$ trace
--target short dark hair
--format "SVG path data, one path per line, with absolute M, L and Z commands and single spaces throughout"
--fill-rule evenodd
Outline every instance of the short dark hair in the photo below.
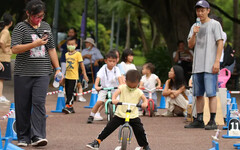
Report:
M 33 0 L 29 1 L 26 5 L 25 11 L 28 11 L 30 15 L 35 15 L 41 12 L 42 11 L 46 12 L 44 11 L 46 11 L 45 3 L 40 0 Z
M 127 61 L 127 58 L 129 55 L 134 56 L 134 55 L 133 51 L 129 49 L 125 49 L 122 54 L 121 60 L 125 62 Z
M 116 59 L 117 59 L 117 56 L 115 51 L 110 51 L 105 55 L 105 59 L 111 58 Z
M 178 47 L 180 43 L 184 43 L 185 44 L 183 40 L 179 40 L 177 43 L 177 45 Z
M 147 63 L 143 65 L 147 67 L 146 68 L 150 70 L 150 71 L 152 74 L 155 70 L 155 66 L 151 63 Z
M 75 40 L 75 41 L 77 45 L 77 38 L 75 37 L 69 37 L 65 40 L 68 42 L 69 41 Z
M 118 53 L 119 57 L 120 57 L 120 51 L 117 49 L 113 49 L 110 51 L 115 51 L 113 52 Z
M 3 21 L 0 21 L 0 33 L 4 28 L 4 27 L 9 25 L 13 20 L 11 15 L 7 13 L 4 13 L 3 17 Z
M 129 70 L 128 72 L 127 70 L 126 77 L 126 81 L 128 81 L 132 83 L 139 82 L 140 82 L 141 77 L 140 73 L 136 70 Z

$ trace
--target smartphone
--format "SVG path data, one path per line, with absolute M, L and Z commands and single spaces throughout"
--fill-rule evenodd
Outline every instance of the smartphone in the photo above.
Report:
M 42 38 L 45 38 L 47 41 L 50 31 L 46 30 L 45 29 L 43 35 L 42 33 Z

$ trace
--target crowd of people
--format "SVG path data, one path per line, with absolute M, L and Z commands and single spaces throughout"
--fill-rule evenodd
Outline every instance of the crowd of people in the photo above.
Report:
M 87 119 L 87 123 L 93 123 L 93 121 L 104 120 L 100 114 L 108 92 L 100 89 L 102 88 L 109 87 L 119 87 L 113 92 L 112 103 L 125 102 L 137 104 L 141 103 L 142 109 L 134 108 L 132 110 L 130 118 L 130 124 L 132 127 L 138 143 L 145 150 L 151 150 L 143 126 L 139 118 L 142 114 L 142 110 L 147 107 L 147 100 L 149 94 L 139 89 L 144 88 L 151 89 L 155 88 L 160 89 L 162 84 L 158 76 L 154 74 L 155 66 L 151 63 L 144 64 L 142 68 L 142 77 L 133 62 L 134 54 L 131 49 L 124 50 L 121 55 L 118 50 L 110 50 L 104 57 L 96 46 L 93 38 L 84 39 L 85 49 L 81 50 L 80 40 L 77 37 L 77 32 L 75 28 L 69 28 L 67 39 L 57 46 L 61 52 L 60 63 L 59 63 L 50 26 L 47 22 L 43 21 L 46 9 L 45 4 L 40 0 L 32 0 L 27 3 L 25 11 L 27 18 L 15 26 L 10 37 L 9 29 L 14 22 L 10 14 L 4 14 L 1 24 L 0 43 L 0 102 L 8 102 L 7 98 L 2 95 L 4 80 L 11 80 L 11 71 L 10 58 L 12 53 L 16 55 L 14 71 L 14 98 L 16 114 L 16 124 L 18 140 L 18 146 L 26 147 L 30 144 L 34 146 L 45 146 L 49 142 L 46 138 L 46 118 L 45 101 L 51 75 L 55 69 L 55 77 L 59 72 L 63 72 L 63 76 L 60 82 L 65 87 L 66 95 L 66 106 L 62 111 L 66 114 L 75 113 L 73 106 L 74 96 L 73 94 L 78 86 L 79 93 L 84 92 L 81 83 L 83 79 L 88 82 L 90 77 L 98 93 L 98 98 Z M 202 25 L 193 24 L 191 28 L 187 39 L 189 48 L 194 50 L 185 49 L 185 45 L 184 41 L 179 41 L 177 51 L 173 53 L 173 59 L 176 64 L 169 70 L 168 79 L 163 90 L 162 95 L 166 97 L 166 111 L 162 115 L 163 117 L 186 116 L 187 106 L 189 102 L 186 92 L 186 81 L 191 80 L 193 88 L 193 94 L 196 98 L 196 119 L 184 128 L 204 128 L 208 130 L 218 129 L 215 120 L 217 105 L 216 93 L 217 91 L 217 74 L 219 71 L 224 42 L 227 40 L 219 22 L 209 18 L 210 7 L 207 1 L 201 0 L 195 4 L 196 14 L 200 19 Z M 99 148 L 101 142 L 116 129 L 120 125 L 124 123 L 125 114 L 127 107 L 123 106 L 118 106 L 116 110 L 114 118 L 110 121 L 99 135 L 92 143 L 87 144 L 87 147 L 94 149 Z M 203 119 L 204 92 L 209 99 L 210 113 L 210 120 L 205 127 Z M 155 91 L 152 95 L 154 102 L 154 115 L 159 116 L 157 109 L 157 95 Z M 84 102 L 87 100 L 83 96 L 79 96 L 78 101 Z M 104 61 L 105 65 L 101 65 Z

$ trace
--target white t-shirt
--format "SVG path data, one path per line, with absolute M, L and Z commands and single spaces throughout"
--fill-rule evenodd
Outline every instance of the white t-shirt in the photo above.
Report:
M 101 78 L 100 79 L 101 85 L 101 87 L 105 88 L 108 87 L 117 87 L 119 85 L 118 81 L 118 77 L 122 76 L 121 75 L 119 68 L 115 66 L 115 68 L 114 66 L 112 70 L 109 70 L 106 63 L 105 65 L 103 65 L 99 71 L 98 70 L 97 77 Z
M 151 74 L 151 75 L 148 79 L 145 74 L 143 77 L 142 75 L 141 82 L 145 83 L 143 85 L 145 88 L 152 89 L 156 87 L 158 76 L 154 74 Z
M 227 36 L 225 32 L 223 30 L 223 46 L 224 46 L 227 39 Z M 220 62 L 223 62 L 224 54 L 224 47 L 222 53 L 221 57 Z
M 125 72 L 125 74 L 126 74 L 128 70 L 133 70 L 131 69 L 136 70 L 137 70 L 135 65 L 133 64 L 126 64 L 125 62 L 121 62 L 121 64 Z

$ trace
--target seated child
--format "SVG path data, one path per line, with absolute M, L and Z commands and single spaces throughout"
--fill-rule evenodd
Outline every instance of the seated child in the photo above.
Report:
M 103 88 L 110 87 L 118 87 L 120 83 L 121 85 L 122 83 L 120 71 L 116 65 L 117 61 L 117 57 L 115 52 L 111 51 L 104 57 L 106 57 L 105 61 L 106 65 L 103 65 L 97 74 L 97 77 L 95 83 L 95 87 L 97 91 L 99 91 L 98 98 L 96 103 L 93 108 L 87 121 L 87 123 L 92 123 L 94 119 L 94 116 L 101 106 L 105 101 L 107 95 L 107 91 L 101 90 L 100 92 L 101 87 Z M 99 86 L 99 82 L 101 82 L 101 86 L 100 88 Z
M 139 88 L 146 88 L 150 90 L 154 88 L 155 88 L 155 87 L 159 89 L 161 86 L 161 82 L 157 75 L 153 74 L 154 70 L 155 70 L 155 66 L 151 63 L 147 63 L 143 65 L 142 73 L 143 75 L 141 79 Z M 160 115 L 157 110 L 157 93 L 155 92 L 153 93 L 152 94 L 152 98 L 154 101 L 154 114 L 155 116 L 159 116 Z M 147 97 L 149 97 L 149 93 L 148 92 L 144 92 L 144 95 Z M 142 111 L 141 112 L 140 110 L 139 115 L 142 115 Z M 156 86 L 157 83 L 157 87 Z
M 144 110 L 147 106 L 147 100 L 143 93 L 140 89 L 137 88 L 140 80 L 141 76 L 137 70 L 129 70 L 126 75 L 126 84 L 119 86 L 119 87 L 113 95 L 112 103 L 117 104 L 119 100 L 116 100 L 117 96 L 121 94 L 119 102 L 123 102 L 130 103 L 138 104 L 141 98 L 143 100 L 142 107 Z M 101 142 L 106 138 L 116 129 L 121 125 L 123 125 L 125 121 L 127 106 L 123 105 L 119 105 L 112 120 L 110 121 L 99 135 L 97 139 L 93 141 L 93 142 L 86 145 L 89 148 L 94 149 L 98 149 L 100 145 Z M 149 144 L 148 144 L 144 128 L 139 117 L 138 116 L 138 108 L 136 107 L 131 107 L 130 121 L 129 123 L 132 127 L 139 146 L 143 147 L 143 150 L 150 150 Z
M 162 116 L 167 117 L 174 116 L 174 114 L 177 115 L 181 116 L 186 115 L 186 111 L 188 103 L 188 99 L 185 93 L 185 89 L 186 85 L 184 76 L 184 72 L 182 67 L 178 65 L 174 65 L 170 70 L 168 74 L 169 79 L 166 81 L 164 90 L 163 91 L 162 95 L 166 97 L 166 106 L 167 110 L 166 112 L 162 114 Z
M 77 43 L 77 39 L 74 37 L 69 37 L 67 40 L 67 46 L 68 52 L 65 54 L 66 58 L 66 68 L 65 85 L 65 89 L 67 98 L 66 103 L 66 107 L 61 111 L 67 114 L 74 113 L 76 113 L 75 112 L 72 106 L 73 105 L 74 97 L 73 93 L 74 93 L 79 77 L 79 64 L 81 68 L 84 76 L 84 78 L 87 82 L 88 81 L 88 77 L 87 77 L 82 57 L 80 52 L 76 51 Z

